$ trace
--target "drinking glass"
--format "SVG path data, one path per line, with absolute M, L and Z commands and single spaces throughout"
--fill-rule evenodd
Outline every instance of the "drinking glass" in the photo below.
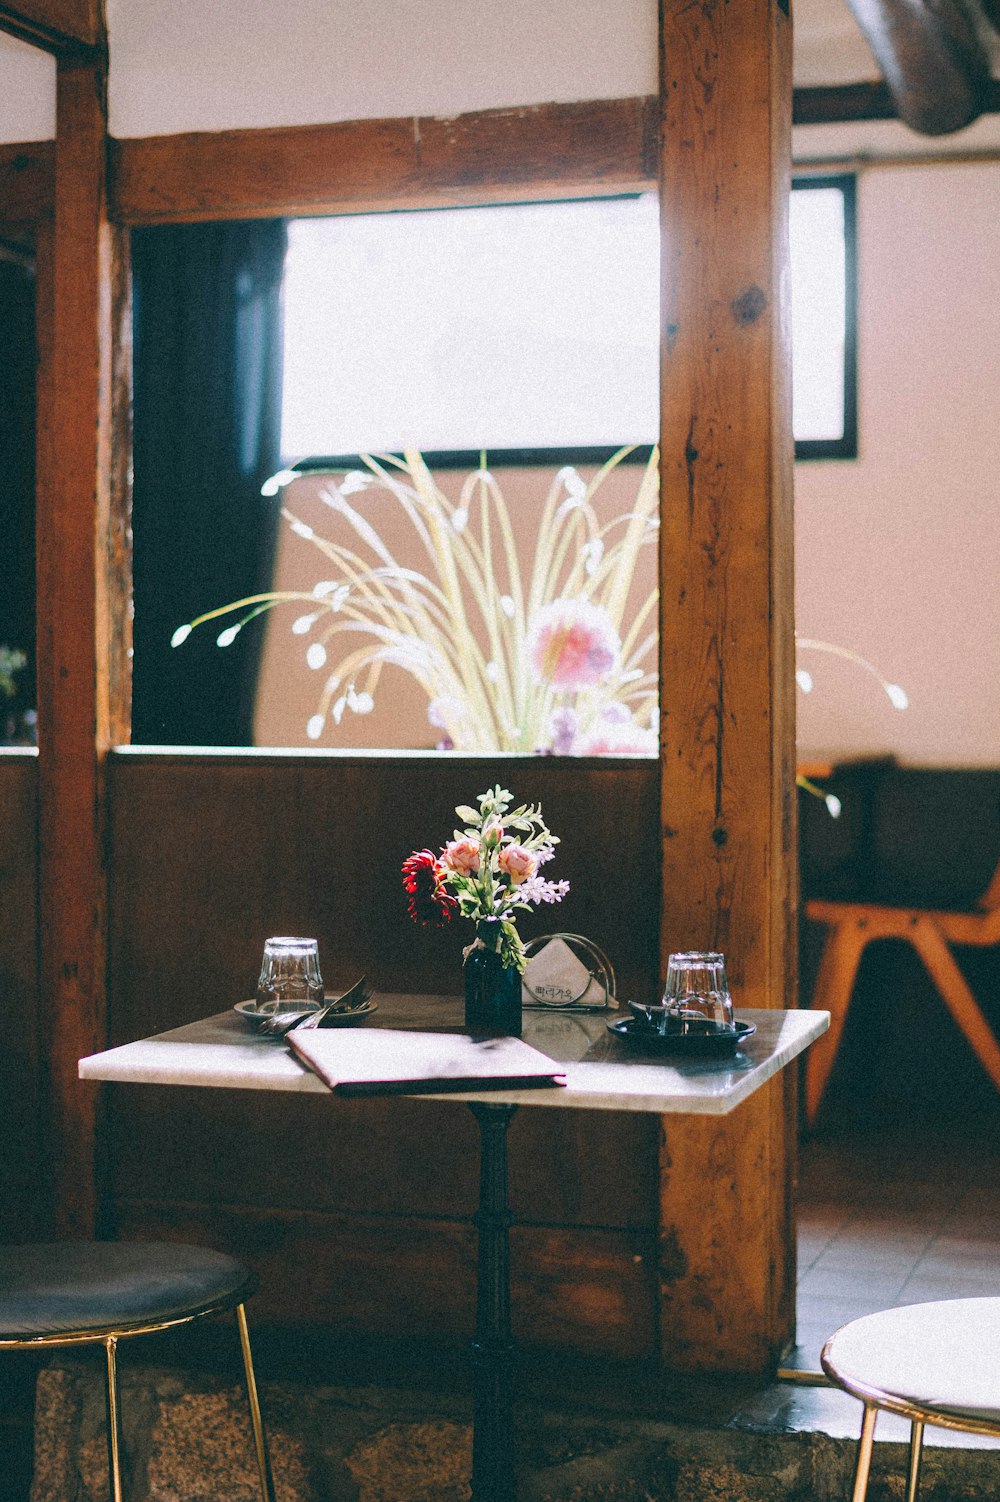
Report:
M 271 1014 L 281 1011 L 314 1011 L 324 1004 L 324 992 L 318 957 L 318 940 L 309 938 L 289 937 L 271 937 L 265 942 L 262 966 L 256 992 L 257 1007 L 262 1013 Z
M 732 1031 L 734 1027 L 732 1000 L 727 979 L 724 955 L 717 952 L 688 951 L 674 953 L 669 956 L 663 1003 L 667 1028 L 691 1032 L 719 1032 Z

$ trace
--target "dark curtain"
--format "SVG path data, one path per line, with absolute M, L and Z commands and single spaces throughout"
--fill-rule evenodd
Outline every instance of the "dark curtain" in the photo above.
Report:
M 0 695 L 0 741 L 30 739 L 30 727 L 23 718 L 35 705 L 35 398 L 36 386 L 35 285 L 31 265 L 0 259 L 0 328 L 3 340 L 3 358 L 0 362 L 0 514 L 2 521 L 0 528 L 0 644 L 25 653 L 26 665 L 14 675 L 16 694 L 12 700 Z
M 281 288 L 287 229 L 282 221 L 143 227 L 132 235 L 134 350 L 134 476 L 133 511 L 134 585 L 133 742 L 178 745 L 250 745 L 263 627 L 261 618 L 240 632 L 232 646 L 218 649 L 215 638 L 236 616 L 201 626 L 176 650 L 169 643 L 176 628 L 201 613 L 270 587 L 279 501 L 260 497 L 260 485 L 279 468 L 282 335 Z

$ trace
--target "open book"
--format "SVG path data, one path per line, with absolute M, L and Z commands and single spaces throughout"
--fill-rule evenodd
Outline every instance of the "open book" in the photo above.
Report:
M 339 1094 L 430 1093 L 565 1085 L 565 1073 L 562 1066 L 516 1037 L 481 1038 L 458 1034 L 379 1029 L 328 1030 L 294 1030 L 286 1036 L 297 1056 Z

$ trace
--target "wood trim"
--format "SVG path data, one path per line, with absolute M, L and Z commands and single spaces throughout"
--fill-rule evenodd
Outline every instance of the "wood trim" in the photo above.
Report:
M 112 535 L 110 471 L 112 338 L 111 293 L 114 240 L 105 204 L 106 117 L 104 65 L 60 60 L 57 78 L 57 142 L 54 230 L 40 254 L 42 318 L 37 505 L 40 905 L 40 1001 L 42 1040 L 49 1070 L 49 1112 L 54 1226 L 61 1235 L 92 1235 L 96 1217 L 94 1162 L 98 1092 L 77 1080 L 77 1059 L 105 1045 L 107 879 L 104 830 L 106 753 L 121 717 L 110 707 L 110 638 L 127 620 L 127 580 L 109 589 L 106 546 Z
M 0 4 L 0 29 L 44 50 L 67 56 L 104 48 L 106 39 L 102 7 L 98 0 L 19 0 L 16 5 Z
M 661 974 L 671 948 L 721 949 L 728 957 L 735 1000 L 742 1006 L 794 1006 L 796 877 L 791 380 L 787 229 L 791 154 L 791 24 L 786 0 L 756 0 L 691 7 L 686 0 L 663 0 L 661 45 L 662 384 L 661 403 L 661 812 L 662 848 Z M 724 1121 L 665 1122 L 662 1168 L 662 1351 L 666 1364 L 747 1371 L 772 1369 L 793 1328 L 794 1228 L 788 1211 L 795 1123 L 781 1080 Z
M 152 137 L 112 142 L 112 215 L 121 224 L 332 213 L 461 204 L 645 190 L 653 186 L 656 172 L 655 99 L 637 98 L 483 111 L 455 117 L 360 120 L 325 125 Z

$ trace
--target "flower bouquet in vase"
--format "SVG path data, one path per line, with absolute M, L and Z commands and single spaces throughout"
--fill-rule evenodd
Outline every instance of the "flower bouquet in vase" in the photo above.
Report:
M 463 825 L 437 855 L 427 849 L 412 852 L 402 866 L 410 918 L 423 925 L 445 926 L 456 914 L 475 922 L 475 939 L 464 951 L 465 1025 L 473 1034 L 521 1035 L 521 979 L 526 957 L 516 925 L 517 910 L 559 901 L 570 890 L 568 881 L 549 881 L 539 874 L 540 867 L 553 858 L 558 840 L 547 830 L 538 807 L 529 805 L 514 807 L 512 794 L 498 785 L 478 797 L 478 808 L 459 804 L 455 813 Z

